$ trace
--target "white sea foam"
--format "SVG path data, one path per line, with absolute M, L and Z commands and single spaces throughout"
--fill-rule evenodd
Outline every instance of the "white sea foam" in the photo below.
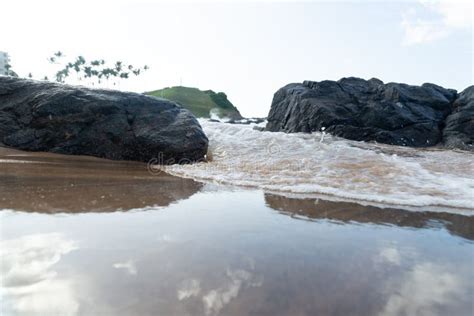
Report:
M 347 199 L 372 202 L 379 204 L 414 206 L 433 206 L 463 209 L 474 213 L 474 155 L 468 152 L 434 149 L 417 149 L 344 140 L 319 133 L 307 134 L 291 134 L 255 131 L 252 125 L 237 125 L 203 121 L 199 121 L 209 138 L 209 155 L 210 162 L 191 165 L 174 165 L 165 168 L 167 172 L 175 175 L 202 180 L 216 181 L 225 184 L 258 187 L 268 191 L 302 195 L 325 194 Z

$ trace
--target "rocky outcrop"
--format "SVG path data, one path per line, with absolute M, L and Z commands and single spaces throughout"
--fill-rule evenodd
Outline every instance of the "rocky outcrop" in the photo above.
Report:
M 467 150 L 474 150 L 474 86 L 470 86 L 460 93 L 453 105 L 453 112 L 446 118 L 445 125 L 443 132 L 443 142 L 446 147 L 451 148 L 457 148 Z
M 86 155 L 118 160 L 148 161 L 153 158 L 161 158 L 164 163 L 189 162 L 203 158 L 207 151 L 208 140 L 195 117 L 187 110 L 170 101 L 134 93 L 128 93 L 110 90 L 102 90 L 0 76 L 0 145 L 31 151 L 45 151 L 65 154 Z
M 462 131 L 467 137 L 472 137 L 472 103 L 457 101 L 457 91 L 428 83 L 418 86 L 396 83 L 385 84 L 377 79 L 365 80 L 351 77 L 335 81 L 324 81 L 318 82 L 306 81 L 301 84 L 290 84 L 276 91 L 268 118 L 267 131 L 304 132 L 324 131 L 333 135 L 360 141 L 373 141 L 396 145 L 420 147 L 432 146 L 441 142 L 443 135 L 450 135 L 449 131 Z M 460 143 L 466 143 L 452 132 L 448 143 L 458 148 Z M 458 106 L 460 118 L 449 116 L 453 110 L 453 104 Z M 472 100 L 472 90 L 467 89 L 462 100 Z M 450 128 L 443 134 L 445 123 Z

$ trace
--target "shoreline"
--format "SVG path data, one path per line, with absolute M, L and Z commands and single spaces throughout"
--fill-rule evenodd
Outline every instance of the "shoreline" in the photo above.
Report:
M 80 155 L 66 155 L 47 152 L 36 152 L 24 151 L 0 146 L 0 168 L 3 179 L 3 190 L 12 194 L 21 190 L 8 188 L 8 179 L 18 177 L 22 187 L 37 188 L 46 186 L 40 190 L 47 191 L 49 186 L 63 186 L 70 181 L 71 188 L 84 187 L 87 192 L 82 192 L 96 197 L 91 200 L 99 202 L 93 203 L 90 207 L 97 205 L 97 210 L 130 209 L 158 205 L 165 205 L 167 199 L 165 195 L 174 193 L 179 196 L 178 190 L 190 190 L 198 191 L 201 187 L 207 184 L 215 185 L 222 188 L 229 187 L 236 190 L 258 190 L 266 194 L 277 195 L 288 199 L 311 200 L 321 200 L 333 203 L 351 203 L 366 207 L 373 207 L 381 209 L 394 209 L 413 212 L 449 213 L 469 216 L 474 216 L 474 208 L 466 208 L 435 205 L 423 205 L 395 204 L 343 197 L 336 195 L 320 193 L 301 193 L 289 192 L 260 188 L 254 185 L 237 185 L 223 181 L 216 182 L 211 178 L 196 178 L 167 171 L 168 165 L 157 173 L 150 172 L 146 163 L 131 161 L 120 161 Z M 165 180 L 167 187 L 161 185 L 162 200 L 139 195 L 143 203 L 134 207 L 126 201 L 125 190 L 139 186 L 150 186 L 154 183 L 162 184 Z M 21 208 L 26 210 L 24 197 L 21 193 L 18 197 L 12 197 L 6 205 L 4 200 L 0 200 L 0 209 Z M 41 196 L 34 196 L 29 209 L 50 208 L 50 212 L 61 209 L 59 206 L 52 207 L 51 203 L 41 203 Z M 108 206 L 100 202 L 101 197 L 111 193 L 114 186 L 118 187 L 117 191 L 123 190 L 120 197 Z M 68 201 L 72 198 L 65 188 L 62 195 L 55 195 L 55 201 Z M 64 203 L 61 207 L 65 208 L 67 213 L 68 206 Z M 93 187 L 102 189 L 94 192 Z M 157 201 L 156 203 L 145 201 Z
M 0 190 L 5 194 L 0 200 L 0 210 L 29 213 L 52 214 L 105 213 L 147 211 L 161 209 L 188 199 L 197 194 L 211 192 L 232 194 L 236 192 L 249 193 L 253 192 L 262 196 L 268 206 L 277 211 L 292 217 L 303 217 L 307 220 L 328 220 L 414 227 L 429 227 L 431 221 L 449 224 L 440 224 L 456 234 L 474 241 L 474 235 L 468 228 L 474 226 L 474 212 L 470 210 L 442 209 L 428 206 L 411 208 L 401 205 L 379 204 L 321 194 L 295 194 L 265 190 L 254 187 L 235 186 L 216 183 L 212 181 L 199 181 L 166 173 L 150 174 L 144 163 L 116 161 L 85 156 L 74 156 L 37 152 L 29 152 L 0 148 Z
M 28 314 L 77 314 L 146 315 L 159 311 L 169 314 L 192 315 L 289 315 L 340 314 L 341 309 L 360 315 L 381 315 L 397 301 L 398 311 L 411 310 L 415 296 L 418 308 L 428 308 L 434 314 L 466 314 L 473 309 L 470 299 L 474 292 L 472 262 L 474 217 L 454 213 L 418 212 L 321 199 L 301 199 L 272 194 L 263 190 L 205 183 L 166 174 L 150 175 L 143 163 L 116 162 L 95 158 L 38 153 L 10 152 L 0 149 L 0 246 L 3 281 L 3 312 L 13 314 L 20 309 Z M 39 298 L 49 304 L 34 304 Z

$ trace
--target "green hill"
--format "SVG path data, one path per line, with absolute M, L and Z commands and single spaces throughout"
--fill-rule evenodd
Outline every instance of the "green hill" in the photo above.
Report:
M 221 118 L 225 118 L 238 119 L 242 118 L 238 110 L 227 98 L 226 94 L 222 92 L 215 93 L 214 91 L 210 90 L 202 91 L 196 88 L 185 87 L 181 86 L 174 87 L 170 87 L 145 93 L 146 94 L 171 100 L 176 102 L 192 112 L 197 117 L 210 118 L 212 113 Z

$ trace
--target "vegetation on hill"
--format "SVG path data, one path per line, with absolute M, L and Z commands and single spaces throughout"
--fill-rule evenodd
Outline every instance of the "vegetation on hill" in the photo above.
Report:
M 178 86 L 174 87 L 170 87 L 154 91 L 148 92 L 146 94 L 171 100 L 176 102 L 192 112 L 197 117 L 209 118 L 215 115 L 220 118 L 225 118 L 238 119 L 242 118 L 238 110 L 227 98 L 226 94 L 222 92 L 215 93 L 214 91 L 210 90 L 202 91 L 196 88 Z
M 49 78 L 60 83 L 67 83 L 71 79 L 76 78 L 76 84 L 78 80 L 83 85 L 99 86 L 105 82 L 108 88 L 109 79 L 115 87 L 122 80 L 130 79 L 133 75 L 138 76 L 145 71 L 149 70 L 149 66 L 135 67 L 131 64 L 127 64 L 122 61 L 117 61 L 111 64 L 106 62 L 104 59 L 88 60 L 84 57 L 80 55 L 68 62 L 64 59 L 65 57 L 64 52 L 58 51 L 48 58 L 49 63 L 58 69 L 52 77 L 44 76 L 40 79 L 50 81 Z M 8 64 L 8 58 L 5 67 L 7 76 L 19 77 L 17 73 L 12 70 L 12 66 Z M 30 72 L 27 77 L 33 80 L 33 74 Z

